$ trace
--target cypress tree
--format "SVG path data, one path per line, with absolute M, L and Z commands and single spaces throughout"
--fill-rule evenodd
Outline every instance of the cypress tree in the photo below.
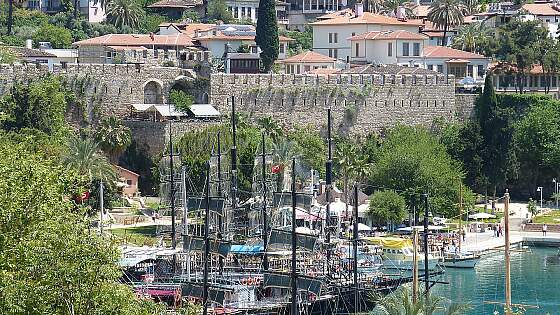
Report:
M 276 16 L 275 0 L 259 0 L 258 18 L 256 32 L 256 44 L 260 47 L 261 51 L 260 55 L 264 72 L 269 72 L 278 56 L 279 45 L 277 21 Z

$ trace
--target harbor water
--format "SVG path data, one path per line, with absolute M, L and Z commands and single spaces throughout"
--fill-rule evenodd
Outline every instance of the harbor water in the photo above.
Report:
M 545 314 L 560 315 L 560 258 L 557 248 L 530 247 L 519 251 L 513 251 L 511 257 L 512 303 L 538 306 L 538 309 L 527 308 L 525 314 L 530 315 Z M 496 311 L 503 315 L 503 306 L 489 304 L 484 302 L 504 302 L 504 279 L 505 270 L 503 253 L 496 253 L 483 258 L 474 269 L 458 269 L 448 268 L 445 274 L 436 278 L 441 281 L 449 282 L 449 284 L 436 284 L 432 290 L 433 294 L 445 297 L 456 302 L 468 302 L 474 307 L 466 315 L 479 315 L 492 314 Z

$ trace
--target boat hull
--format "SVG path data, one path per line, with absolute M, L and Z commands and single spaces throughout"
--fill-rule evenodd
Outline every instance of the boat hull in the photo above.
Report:
M 384 261 L 383 268 L 386 269 L 409 270 L 413 270 L 414 265 L 413 261 L 405 260 L 392 260 L 390 261 Z M 438 263 L 437 259 L 429 259 L 428 262 L 428 266 L 429 270 L 434 270 L 438 267 Z M 419 260 L 418 263 L 418 270 L 423 270 L 425 269 L 424 262 L 423 260 Z
M 451 258 L 451 259 L 448 258 L 443 261 L 442 265 L 448 268 L 474 268 L 480 259 L 481 258 L 459 258 L 455 259 Z

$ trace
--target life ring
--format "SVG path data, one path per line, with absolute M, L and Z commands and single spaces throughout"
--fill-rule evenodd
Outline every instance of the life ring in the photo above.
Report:
M 247 278 L 243 278 L 242 280 L 241 278 L 241 284 L 243 285 L 247 285 L 248 283 L 248 279 Z
M 257 285 L 257 286 L 261 284 L 261 279 L 259 278 L 255 278 L 255 285 Z
M 248 280 L 248 284 L 251 286 L 255 285 L 256 281 L 256 278 L 249 278 Z

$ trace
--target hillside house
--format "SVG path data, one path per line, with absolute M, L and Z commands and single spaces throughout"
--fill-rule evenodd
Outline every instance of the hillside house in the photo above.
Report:
M 310 24 L 313 29 L 313 50 L 321 54 L 337 59 L 345 61 L 349 59 L 352 55 L 352 50 L 350 38 L 364 33 L 376 31 L 397 31 L 401 30 L 413 33 L 418 33 L 420 27 L 424 23 L 420 20 L 410 20 L 374 14 L 369 12 L 363 12 L 363 7 L 361 3 L 357 3 L 353 14 L 345 13 L 336 17 L 323 19 Z

